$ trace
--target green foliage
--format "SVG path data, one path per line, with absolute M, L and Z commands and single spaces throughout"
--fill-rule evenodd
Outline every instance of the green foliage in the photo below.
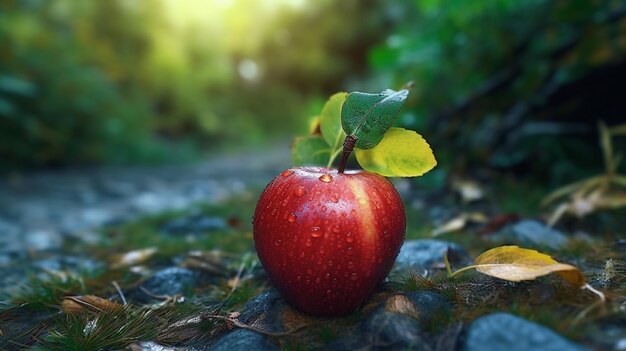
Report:
M 11 302 L 15 305 L 21 305 L 31 310 L 40 311 L 45 311 L 58 308 L 63 298 L 68 295 L 79 295 L 86 292 L 85 282 L 83 277 L 65 273 L 59 273 L 57 274 L 51 273 L 45 279 L 39 278 L 32 278 L 27 285 L 16 291 L 11 298 Z
M 331 154 L 331 150 L 324 138 L 318 135 L 313 135 L 309 136 L 299 137 L 294 140 L 292 148 L 292 162 L 294 166 L 313 165 L 325 165 Z
M 622 1 L 595 1 L 498 0 L 494 1 L 414 1 L 395 4 L 394 33 L 370 52 L 369 57 L 375 78 L 391 86 L 413 78 L 415 83 L 406 113 L 400 117 L 401 126 L 429 131 L 429 139 L 435 147 L 443 144 L 442 157 L 447 152 L 447 163 L 460 167 L 478 163 L 535 174 L 541 177 L 549 173 L 554 182 L 577 178 L 579 174 L 599 165 L 594 156 L 596 145 L 593 134 L 596 119 L 601 118 L 615 122 L 623 119 L 625 109 L 619 100 L 616 76 L 623 75 L 623 64 L 626 54 L 623 26 L 626 10 Z M 605 74 L 598 82 L 586 78 Z M 579 155 L 573 167 L 570 154 Z
M 77 315 L 68 315 L 64 316 L 66 320 L 56 324 L 56 328 L 49 331 L 48 335 L 43 339 L 43 345 L 50 350 L 76 351 L 89 350 L 120 349 L 133 342 L 154 339 L 165 325 L 166 320 L 159 317 L 157 312 L 147 309 L 137 310 L 131 307 L 127 306 L 114 309 L 106 309 L 96 314 L 90 313 L 81 313 Z
M 341 111 L 341 120 L 342 126 L 347 135 L 355 135 L 358 139 L 355 146 L 361 149 L 369 149 L 375 146 L 382 140 L 384 135 L 391 126 L 397 117 L 400 110 L 408 96 L 408 90 L 395 91 L 388 89 L 376 94 L 357 92 L 353 92 L 348 95 Z
M 0 5 L 0 39 L 3 45 L 0 55 L 0 169 L 101 162 L 159 161 L 165 159 L 192 159 L 198 146 L 209 148 L 225 145 L 259 144 L 304 129 L 302 107 L 325 91 L 337 89 L 347 75 L 365 71 L 365 52 L 382 34 L 385 24 L 369 12 L 383 6 L 379 0 L 364 4 L 355 1 L 314 3 L 294 5 L 287 1 L 266 2 L 235 0 L 226 4 L 193 0 L 179 6 L 175 1 L 157 0 L 146 6 L 121 0 L 95 1 L 58 0 L 54 2 L 40 1 L 9 1 Z
M 331 148 L 331 150 L 336 150 L 340 148 L 346 136 L 341 124 L 341 111 L 348 94 L 344 92 L 340 92 L 331 96 L 323 108 L 320 117 L 320 128 L 325 141 Z

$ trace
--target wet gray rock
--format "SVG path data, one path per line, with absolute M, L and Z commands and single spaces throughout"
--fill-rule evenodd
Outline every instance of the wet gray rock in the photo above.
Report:
M 212 276 L 203 272 L 177 267 L 170 267 L 158 271 L 153 275 L 141 284 L 138 288 L 134 289 L 127 294 L 128 298 L 136 302 L 145 304 L 157 300 L 153 295 L 158 296 L 173 296 L 177 294 L 186 294 L 192 289 L 207 285 L 212 282 Z
M 361 349 L 388 350 L 433 350 L 433 342 L 427 331 L 436 323 L 446 323 L 451 312 L 451 304 L 439 294 L 426 291 L 417 291 L 391 296 L 361 322 L 357 330 L 349 330 L 348 335 L 337 339 L 328 344 L 327 348 L 339 351 Z
M 586 348 L 576 344 L 564 338 L 553 331 L 547 328 L 510 314 L 504 313 L 496 313 L 479 318 L 472 323 L 468 329 L 464 343 L 461 350 L 466 351 L 498 351 L 502 350 L 513 351 L 525 351 L 529 350 L 540 351 L 560 351 L 564 350 L 573 351 L 578 351 L 589 350 Z
M 417 291 L 401 294 L 408 299 L 417 313 L 417 319 L 420 326 L 425 328 L 429 328 L 435 325 L 443 323 L 450 319 L 452 312 L 452 306 L 450 302 L 439 294 L 428 291 Z
M 238 319 L 245 324 L 252 325 L 263 330 L 270 332 L 275 332 L 284 331 L 281 320 L 281 313 L 285 308 L 289 308 L 279 294 L 274 290 L 262 293 L 251 299 L 245 304 Z M 220 336 L 211 346 L 209 350 L 225 350 L 229 351 L 238 350 L 278 350 L 279 348 L 272 338 L 262 334 L 253 331 L 242 329 L 236 329 Z
M 282 298 L 274 289 L 260 294 L 248 301 L 244 306 L 239 317 L 239 320 L 246 324 L 257 323 L 262 319 L 265 319 L 264 328 L 270 328 L 265 330 L 273 331 L 277 331 L 274 329 L 278 329 L 273 320 L 271 321 L 267 319 L 271 319 L 271 312 L 276 310 L 276 306 L 281 303 Z
M 146 351 L 196 351 L 207 350 L 205 349 L 200 349 L 192 347 L 180 347 L 166 346 L 150 341 L 145 342 L 141 342 L 133 345 L 129 348 L 133 351 L 139 351 L 137 350 Z
M 451 248 L 451 254 L 449 257 L 453 263 L 456 262 L 463 263 L 470 260 L 466 251 L 459 245 L 455 243 L 439 240 L 431 239 L 407 240 L 403 245 L 396 261 L 396 265 L 394 272 L 405 270 L 417 271 L 419 273 L 423 273 L 433 268 L 441 268 L 444 266 L 443 259 L 443 254 Z
M 388 312 L 384 309 L 379 309 L 374 312 L 363 322 L 360 327 L 363 339 L 367 345 L 369 345 L 376 350 L 432 350 L 430 343 L 425 334 L 421 329 L 417 320 L 407 315 L 392 312 Z
M 226 334 L 217 339 L 213 345 L 208 349 L 212 351 L 268 351 L 281 350 L 271 337 L 250 330 L 242 329 L 237 329 Z
M 552 249 L 559 249 L 566 245 L 568 238 L 563 233 L 536 220 L 525 219 L 505 227 L 496 233 L 493 234 L 489 237 L 495 242 L 505 244 L 516 244 L 527 247 L 539 248 L 546 247 Z

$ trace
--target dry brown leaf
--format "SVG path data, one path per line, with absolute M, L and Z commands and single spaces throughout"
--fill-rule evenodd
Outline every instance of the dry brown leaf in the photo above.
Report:
M 548 255 L 539 252 L 535 250 L 527 249 L 516 246 L 502 246 L 486 251 L 475 259 L 475 268 L 482 273 L 502 279 L 513 281 L 531 280 L 552 273 L 557 273 L 570 283 L 578 286 L 582 286 L 586 283 L 586 279 L 582 274 L 579 269 L 572 265 L 560 263 L 553 259 Z
M 386 300 L 385 305 L 385 310 L 389 312 L 393 312 L 403 314 L 411 317 L 417 320 L 420 318 L 420 314 L 413 303 L 405 296 L 401 295 L 395 295 Z
M 69 296 L 63 299 L 61 305 L 61 309 L 64 313 L 68 314 L 72 314 L 81 313 L 87 311 L 98 311 L 114 309 L 123 307 L 122 305 L 99 297 L 94 295 L 87 295 L 83 296 Z
M 432 230 L 432 236 L 438 236 L 443 234 L 457 231 L 463 229 L 469 222 L 480 223 L 484 223 L 487 221 L 487 217 L 483 213 L 477 212 L 470 212 L 466 213 L 461 213 L 456 217 L 448 221 L 442 225 Z

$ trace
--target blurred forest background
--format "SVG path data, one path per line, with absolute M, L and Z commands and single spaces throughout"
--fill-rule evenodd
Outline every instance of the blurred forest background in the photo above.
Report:
M 278 0 L 136 0 L 4 0 L 0 8 L 0 169 L 12 171 L 48 167 L 100 164 L 137 164 L 196 160 L 208 154 L 235 148 L 263 147 L 307 132 L 310 117 L 318 112 L 328 95 L 340 90 L 380 91 L 414 81 L 415 86 L 397 124 L 418 130 L 430 141 L 444 168 L 462 170 L 478 164 L 502 171 L 545 177 L 555 184 L 597 172 L 602 166 L 596 126 L 600 119 L 611 125 L 626 121 L 626 2 L 614 0 L 494 0 L 490 1 Z

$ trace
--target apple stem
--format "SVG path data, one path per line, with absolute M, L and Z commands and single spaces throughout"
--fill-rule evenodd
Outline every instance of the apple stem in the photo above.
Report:
M 356 135 L 347 135 L 344 141 L 343 146 L 343 151 L 342 158 L 339 164 L 338 173 L 344 173 L 348 159 L 353 150 L 358 138 Z

